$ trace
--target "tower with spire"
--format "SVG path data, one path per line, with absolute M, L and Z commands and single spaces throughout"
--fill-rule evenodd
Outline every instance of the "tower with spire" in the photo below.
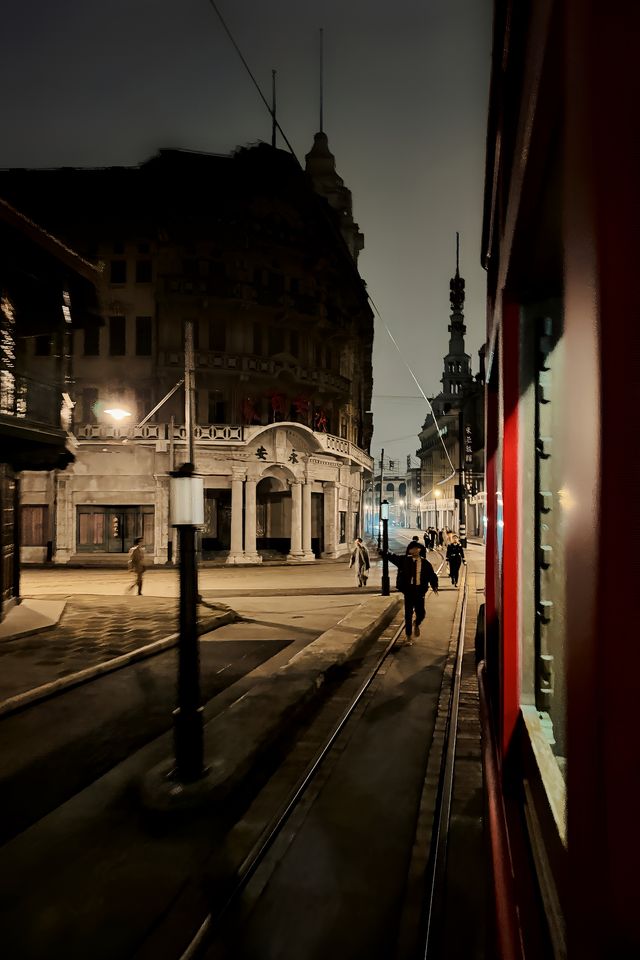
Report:
M 355 262 L 357 262 L 359 252 L 364 248 L 364 237 L 353 217 L 352 195 L 350 190 L 345 187 L 343 180 L 336 171 L 335 158 L 329 149 L 327 136 L 324 131 L 323 112 L 323 30 L 320 34 L 320 117 L 319 130 L 314 136 L 314 145 L 305 157 L 305 170 L 311 181 L 315 192 L 324 197 L 332 208 L 338 214 L 340 231 Z
M 450 335 L 449 342 L 449 350 L 444 359 L 444 368 L 441 380 L 443 386 L 442 398 L 450 403 L 459 399 L 466 394 L 473 383 L 473 377 L 471 371 L 470 355 L 466 354 L 464 338 L 466 331 L 464 320 L 465 282 L 459 271 L 459 233 L 456 233 L 456 270 L 455 275 L 450 281 L 450 295 L 451 311 L 448 329 Z

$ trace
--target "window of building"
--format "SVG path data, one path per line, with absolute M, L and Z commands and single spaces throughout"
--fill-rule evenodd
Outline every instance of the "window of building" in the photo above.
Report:
M 84 356 L 99 356 L 99 328 L 95 326 L 93 327 L 89 327 L 84 330 Z
M 315 364 L 318 368 L 322 368 L 322 344 L 316 343 L 314 349 L 314 360 Z
M 136 343 L 135 350 L 137 356 L 150 356 L 152 352 L 152 320 L 151 316 L 136 316 Z
M 124 254 L 125 250 L 125 246 L 123 240 L 114 240 L 113 245 L 113 254 Z
M 289 351 L 293 357 L 299 357 L 299 336 L 297 332 L 291 331 L 289 335 Z
M 333 367 L 333 354 L 331 349 L 327 347 L 325 351 L 325 365 L 326 369 L 331 370 Z
M 339 543 L 346 543 L 346 521 L 347 515 L 345 511 L 339 511 Z
M 210 318 L 209 323 L 209 349 L 215 351 L 226 351 L 226 321 L 222 318 Z
M 122 259 L 123 260 L 112 260 L 110 264 L 110 284 L 125 284 L 127 279 L 127 261 Z
M 394 493 L 394 484 L 390 482 L 386 484 L 386 491 L 392 493 Z
M 21 512 L 21 541 L 23 546 L 45 546 L 49 537 L 48 505 L 23 505 Z
M 300 284 L 298 278 L 291 278 L 289 282 L 289 289 L 292 294 L 298 294 L 300 290 Z
M 275 327 L 270 327 L 268 333 L 268 352 L 270 356 L 283 352 L 285 348 L 284 337 L 284 332 L 281 328 Z
M 136 276 L 135 274 L 136 283 L 150 283 L 152 280 L 152 261 L 148 259 L 138 259 L 136 262 Z
M 37 356 L 50 356 L 51 352 L 51 339 L 49 335 L 40 335 L 35 338 L 34 353 Z
M 96 414 L 98 399 L 98 388 L 88 387 L 82 390 L 82 416 L 84 424 L 93 424 L 97 423 L 97 418 Z
M 147 241 L 142 241 L 138 243 L 138 253 L 143 254 L 150 254 L 150 243 Z
M 347 422 L 345 418 L 341 418 L 340 425 L 340 436 L 345 439 L 347 438 Z
M 262 325 L 254 321 L 252 329 L 253 353 L 261 356 L 263 351 L 262 340 Z
M 110 356 L 124 356 L 126 353 L 126 318 L 122 316 L 109 317 L 109 352 Z
M 226 423 L 226 404 L 223 396 L 220 391 L 209 391 L 208 396 L 208 423 L 213 424 L 222 424 Z

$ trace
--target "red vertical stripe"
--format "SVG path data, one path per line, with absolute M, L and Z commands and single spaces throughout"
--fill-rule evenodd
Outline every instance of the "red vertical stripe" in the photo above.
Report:
M 502 341 L 501 369 L 503 389 L 503 441 L 502 474 L 503 513 L 502 616 L 502 726 L 501 737 L 503 756 L 507 752 L 519 714 L 520 694 L 518 626 L 519 591 L 518 586 L 519 554 L 519 446 L 518 425 L 519 388 L 519 308 L 517 304 L 504 300 L 501 331 Z

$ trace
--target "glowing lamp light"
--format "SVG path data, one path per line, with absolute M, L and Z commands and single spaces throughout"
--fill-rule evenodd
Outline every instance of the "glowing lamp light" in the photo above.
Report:
M 105 409 L 105 413 L 109 415 L 115 420 L 119 422 L 126 418 L 131 416 L 131 413 L 121 408 L 112 408 L 108 409 Z
M 441 496 L 441 491 L 437 489 L 434 492 L 434 496 L 437 498 Z
M 415 507 L 416 505 L 417 507 L 420 503 L 420 498 L 416 497 L 414 500 Z
M 389 520 L 389 504 L 386 499 L 381 502 L 380 508 L 380 514 L 381 520 Z

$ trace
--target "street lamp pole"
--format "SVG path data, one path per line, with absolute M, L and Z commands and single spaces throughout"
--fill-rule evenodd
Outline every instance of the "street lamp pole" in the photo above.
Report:
M 204 753 L 203 708 L 201 702 L 199 648 L 197 629 L 198 577 L 196 557 L 196 526 L 203 523 L 203 479 L 194 477 L 194 398 L 195 388 L 192 320 L 185 323 L 185 425 L 187 445 L 187 461 L 172 476 L 172 522 L 179 530 L 179 582 L 180 586 L 177 707 L 174 713 L 174 739 L 177 780 L 186 783 L 200 779 L 204 774 Z
M 378 549 L 380 552 L 381 546 L 381 526 L 380 521 L 382 517 L 382 502 L 383 504 L 382 495 L 383 486 L 384 466 L 384 448 L 381 449 L 380 466 L 380 478 L 379 501 L 379 512 L 378 535 Z
M 380 504 L 380 513 L 382 524 L 382 567 L 381 590 L 381 596 L 390 596 L 390 586 L 388 556 L 388 531 L 389 505 L 386 499 Z

